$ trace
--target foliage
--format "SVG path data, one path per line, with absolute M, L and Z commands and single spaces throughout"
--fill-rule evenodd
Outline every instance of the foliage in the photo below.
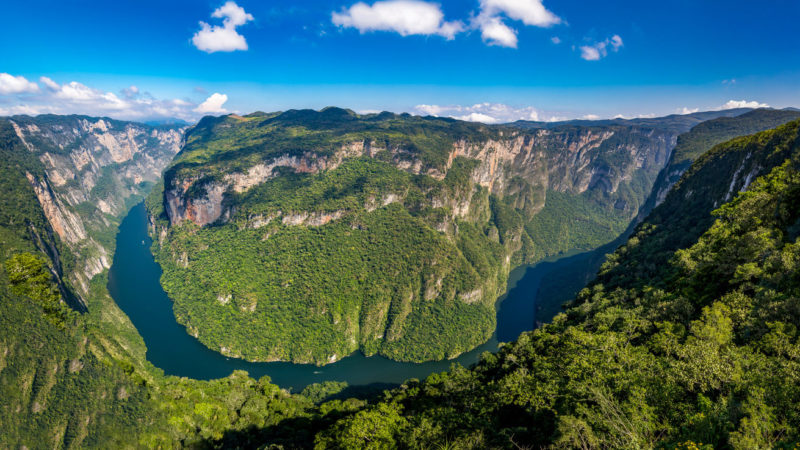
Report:
M 28 253 L 20 253 L 7 260 L 4 264 L 11 292 L 17 295 L 27 297 L 34 301 L 43 309 L 44 313 L 54 324 L 63 326 L 69 317 L 70 309 L 63 304 L 61 294 L 57 286 L 53 281 L 52 276 L 45 262 L 41 257 Z
M 372 141 L 382 143 L 385 148 L 399 147 L 416 156 L 428 167 L 444 169 L 451 143 L 458 137 L 481 142 L 498 135 L 498 129 L 483 125 L 443 118 L 423 118 L 402 114 L 383 113 L 360 116 L 349 110 L 332 107 L 319 111 L 307 110 L 291 110 L 279 114 L 238 116 L 206 117 L 187 133 L 185 147 L 165 177 L 190 178 L 199 166 L 207 176 L 214 177 L 244 169 L 273 155 L 292 154 L 300 155 L 309 151 L 322 155 L 330 155 L 344 144 Z
M 165 272 L 161 283 L 174 301 L 177 320 L 206 346 L 227 355 L 262 361 L 285 360 L 323 364 L 358 350 L 405 361 L 420 361 L 453 357 L 487 340 L 496 321 L 492 303 L 502 293 L 510 267 L 572 250 L 596 248 L 621 234 L 642 203 L 668 151 L 661 130 L 617 125 L 594 129 L 565 125 L 543 140 L 513 129 L 388 113 L 361 116 L 347 110 L 329 108 L 322 110 L 205 118 L 187 133 L 186 144 L 146 202 L 161 237 L 153 250 Z M 489 143 L 502 139 L 512 148 L 518 140 L 532 141 L 531 158 L 542 158 L 542 163 L 525 164 L 533 179 L 512 167 L 491 169 L 514 175 L 496 180 L 498 186 L 506 183 L 502 196 L 479 184 L 481 161 L 458 155 L 461 147 Z M 575 165 L 574 158 L 592 162 L 591 179 L 578 186 L 548 190 L 547 165 L 553 163 L 555 176 Z M 586 147 L 586 154 L 564 157 L 564 141 Z M 199 227 L 182 217 L 196 218 L 213 209 L 212 223 Z M 224 189 L 233 180 L 248 179 L 211 200 L 211 187 Z M 648 148 L 635 158 L 630 149 Z M 488 145 L 486 152 L 501 151 Z
M 581 249 L 587 250 L 596 248 L 610 241 L 623 232 L 628 225 L 628 220 L 615 212 L 612 205 L 604 206 L 592 201 L 585 195 L 574 195 L 566 194 L 555 191 L 548 191 L 546 204 L 543 210 L 537 214 L 526 224 L 525 229 L 532 240 L 537 253 L 534 260 L 570 250 Z
M 800 120 L 771 131 L 726 143 L 699 159 L 667 199 L 605 266 L 598 279 L 580 293 L 571 308 L 541 329 L 526 334 L 469 370 L 459 366 L 421 382 L 412 380 L 371 402 L 339 399 L 341 385 L 311 386 L 301 395 L 289 395 L 265 378 L 255 381 L 239 371 L 222 380 L 200 381 L 165 376 L 144 361 L 143 345 L 115 330 L 130 330 L 124 321 L 114 317 L 110 299 L 104 297 L 102 276 L 95 280 L 90 304 L 97 310 L 54 324 L 48 312 L 60 291 L 48 270 L 60 262 L 31 240 L 29 225 L 44 217 L 35 204 L 15 212 L 18 222 L 2 222 L 4 266 L 0 276 L 0 446 L 88 448 L 131 447 L 254 447 L 268 445 L 290 448 L 566 448 L 793 448 L 800 440 L 800 342 L 798 300 L 800 296 L 800 152 Z M 413 237 L 404 253 L 424 260 L 426 244 L 447 256 L 447 263 L 479 273 L 497 265 L 514 233 L 526 225 L 515 208 L 485 194 L 485 226 L 459 221 L 459 240 L 453 244 L 430 228 L 431 213 L 391 203 L 367 214 L 356 207 L 352 221 L 315 228 L 261 227 L 257 233 L 275 232 L 308 245 L 325 245 L 309 237 L 333 226 L 360 225 L 341 229 L 402 240 Z M 215 239 L 194 228 L 180 229 L 182 240 L 203 239 L 211 247 L 230 245 L 225 235 L 243 222 L 234 222 Z M 0 206 L 33 196 L 29 186 L 22 183 Z M 286 204 L 323 205 L 286 191 Z M 742 194 L 729 186 L 752 173 L 752 182 Z M 337 233 L 342 244 L 325 250 L 333 257 L 350 243 L 345 233 Z M 370 262 L 385 271 L 409 262 L 400 257 L 387 263 Z M 363 191 L 322 199 L 346 204 Z M 391 273 L 422 290 L 420 280 L 403 272 Z M 0 164 L 5 173 L 19 175 L 17 160 Z M 38 222 L 40 236 L 48 236 L 47 222 Z M 334 285 L 348 278 L 322 274 Z M 332 180 L 294 180 L 312 186 Z M 280 244 L 264 244 L 269 251 L 281 252 Z M 417 186 L 417 181 L 405 179 L 405 186 Z M 304 257 L 290 261 L 302 266 Z
M 647 254 L 630 252 L 641 245 L 665 250 L 664 240 L 652 242 L 652 235 L 634 236 L 613 260 L 613 287 L 606 284 L 608 272 L 580 293 L 572 308 L 541 329 L 525 334 L 470 370 L 459 368 L 395 390 L 382 403 L 400 416 L 386 421 L 346 418 L 318 437 L 318 442 L 346 447 L 370 425 L 383 424 L 374 436 L 390 436 L 397 447 L 437 446 L 457 442 L 461 447 L 698 448 L 769 448 L 793 446 L 800 438 L 800 394 L 797 377 L 800 336 L 795 325 L 800 319 L 796 306 L 800 293 L 798 272 L 800 216 L 800 153 L 797 128 L 800 122 L 716 148 L 714 159 L 698 162 L 681 185 L 713 184 L 704 172 L 718 164 L 722 166 L 744 148 L 755 158 L 760 142 L 765 153 L 783 155 L 786 162 L 763 166 L 768 174 L 754 182 L 748 190 L 717 210 L 709 223 L 688 248 L 671 252 L 671 256 L 647 278 L 622 277 L 647 261 Z M 681 233 L 680 221 L 663 223 L 660 233 Z M 710 212 L 692 209 L 693 221 Z M 731 182 L 720 176 L 717 183 L 727 185 Z M 381 411 L 380 404 L 363 412 Z
M 496 324 L 493 303 L 504 283 L 501 261 L 505 250 L 474 224 L 457 222 L 462 230 L 455 242 L 433 228 L 450 213 L 444 208 L 414 207 L 415 199 L 450 189 L 471 190 L 446 178 L 443 182 L 407 174 L 386 163 L 368 159 L 350 159 L 336 169 L 313 175 L 291 175 L 275 178 L 247 192 L 230 224 L 200 228 L 189 222 L 170 229 L 164 244 L 155 248 L 163 269 L 162 284 L 174 302 L 175 316 L 208 347 L 248 359 L 325 363 L 361 349 L 366 354 L 378 353 L 400 360 L 420 361 L 451 358 L 488 340 Z M 286 216 L 300 214 L 342 214 L 340 219 L 321 226 L 288 226 Z M 253 227 L 252 217 L 273 217 L 265 226 Z M 377 200 L 393 194 L 407 205 Z M 477 290 L 475 298 L 463 298 Z
M 63 280 L 74 268 L 72 250 L 60 242 L 46 219 L 27 176 L 42 180 L 44 169 L 34 153 L 26 148 L 7 121 L 0 120 L 0 185 L 4 193 L 0 200 L 0 365 L 0 448 L 92 448 L 173 447 L 223 435 L 227 431 L 274 423 L 288 416 L 301 415 L 312 403 L 303 397 L 285 394 L 265 380 L 259 383 L 240 374 L 211 382 L 166 377 L 146 361 L 144 344 L 128 320 L 108 296 L 105 272 L 92 280 L 88 299 L 89 311 L 79 315 L 64 303 L 64 293 L 69 294 L 69 287 Z M 220 417 L 205 412 L 230 409 L 237 412 Z M 114 228 L 118 222 L 114 219 L 105 230 L 113 240 Z M 209 408 L 193 410 L 200 397 Z M 100 234 L 94 234 L 93 239 L 104 240 Z M 58 118 L 43 117 L 44 122 Z

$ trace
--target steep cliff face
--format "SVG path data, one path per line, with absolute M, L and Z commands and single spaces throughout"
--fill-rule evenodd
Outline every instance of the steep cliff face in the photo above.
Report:
M 171 225 L 178 225 L 188 219 L 201 227 L 219 221 L 224 223 L 233 216 L 236 202 L 226 202 L 225 197 L 242 193 L 281 174 L 280 168 L 290 170 L 294 173 L 313 174 L 337 168 L 345 159 L 358 157 L 381 158 L 399 169 L 417 175 L 425 175 L 443 181 L 456 158 L 461 157 L 477 161 L 477 165 L 469 175 L 473 183 L 488 189 L 489 193 L 501 197 L 514 197 L 514 206 L 532 215 L 545 207 L 547 190 L 579 196 L 590 192 L 607 199 L 628 220 L 638 211 L 641 199 L 626 197 L 618 193 L 620 186 L 641 182 L 645 192 L 669 157 L 676 138 L 675 133 L 666 130 L 620 126 L 608 127 L 568 127 L 528 132 L 512 129 L 501 130 L 496 138 L 477 143 L 466 139 L 453 139 L 446 154 L 446 161 L 441 167 L 428 165 L 416 154 L 401 146 L 388 147 L 380 140 L 360 140 L 342 143 L 334 152 L 321 154 L 312 148 L 297 156 L 294 148 L 287 153 L 270 155 L 248 167 L 234 172 L 213 176 L 220 168 L 211 166 L 207 172 L 201 168 L 191 175 L 183 177 L 179 171 L 168 171 L 165 180 L 164 206 Z M 458 199 L 440 199 L 431 203 L 435 207 L 458 203 Z M 470 205 L 461 203 L 459 210 L 463 212 Z
M 86 295 L 90 279 L 110 266 L 115 226 L 136 198 L 142 198 L 151 185 L 159 179 L 163 169 L 180 149 L 184 130 L 178 127 L 153 127 L 135 123 L 80 116 L 60 116 L 44 115 L 39 117 L 16 116 L 7 119 L 27 150 L 41 162 L 44 170 L 25 174 L 53 230 L 70 248 L 76 256 L 75 267 L 70 276 L 80 295 Z
M 679 136 L 674 150 L 666 166 L 659 175 L 653 187 L 652 192 L 639 216 L 642 219 L 654 208 L 662 203 L 673 186 L 678 182 L 694 161 L 711 148 L 736 137 L 745 136 L 771 129 L 800 117 L 800 112 L 792 110 L 759 109 L 732 117 L 722 117 L 709 120 L 696 125 L 689 131 Z
M 187 133 L 185 146 L 165 174 L 163 191 L 155 191 L 150 201 L 156 255 L 164 270 L 163 286 L 175 301 L 176 317 L 204 344 L 227 355 L 250 359 L 326 363 L 358 349 L 401 360 L 420 361 L 452 357 L 487 340 L 495 326 L 494 303 L 504 288 L 511 267 L 573 248 L 598 246 L 618 236 L 636 214 L 675 144 L 677 133 L 668 127 L 622 125 L 566 126 L 532 130 L 390 114 L 363 116 L 333 108 L 320 111 L 290 111 L 282 114 L 206 118 Z
M 713 224 L 717 217 L 711 212 L 732 200 L 741 192 L 747 191 L 756 179 L 769 173 L 797 152 L 800 121 L 796 120 L 771 130 L 730 140 L 700 155 L 667 194 L 662 203 L 652 210 L 645 220 L 637 226 L 634 237 L 618 251 L 610 263 L 606 266 L 599 279 L 610 291 L 620 282 L 630 283 L 633 278 L 648 279 L 667 266 L 675 251 L 689 247 Z M 646 240 L 650 245 L 639 245 L 638 242 Z M 631 267 L 637 268 L 632 273 Z
M 580 293 L 574 307 L 538 331 L 526 334 L 469 370 L 458 369 L 396 390 L 369 411 L 393 411 L 392 424 L 407 420 L 411 427 L 424 422 L 433 431 L 420 442 L 412 433 L 398 432 L 390 445 L 401 447 L 448 445 L 459 435 L 465 447 L 570 448 L 694 447 L 751 449 L 790 447 L 800 440 L 796 419 L 800 411 L 796 377 L 800 350 L 795 329 L 800 317 L 797 306 L 800 217 L 800 137 L 797 122 L 735 142 L 698 161 L 665 200 L 664 219 L 643 228 L 612 258 L 612 277 L 603 276 Z M 350 415 L 316 437 L 319 447 L 348 446 L 350 435 L 342 438 L 342 430 L 359 430 L 375 421 L 372 415 L 355 424 Z M 741 174 L 750 174 L 756 160 L 764 176 L 747 185 L 748 192 L 737 196 L 714 217 L 709 214 L 713 203 L 746 186 Z M 729 414 L 738 393 L 742 393 L 742 414 Z M 684 250 L 669 249 L 675 236 L 685 241 Z M 709 200 L 692 204 L 696 194 Z

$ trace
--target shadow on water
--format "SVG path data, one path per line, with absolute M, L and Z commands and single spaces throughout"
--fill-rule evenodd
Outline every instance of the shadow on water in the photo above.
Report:
M 320 367 L 312 365 L 281 362 L 257 363 L 226 357 L 204 346 L 175 321 L 170 300 L 160 285 L 161 270 L 150 252 L 151 240 L 147 232 L 147 219 L 144 204 L 139 204 L 133 208 L 121 224 L 113 264 L 110 270 L 108 288 L 113 298 L 134 324 L 147 345 L 147 359 L 167 374 L 202 379 L 213 379 L 228 376 L 233 370 L 244 370 L 256 378 L 267 375 L 279 386 L 298 392 L 309 384 L 327 381 L 345 381 L 352 387 L 358 386 L 399 384 L 410 378 L 424 379 L 432 373 L 446 371 L 454 362 L 466 366 L 476 363 L 483 352 L 497 350 L 499 342 L 514 341 L 521 332 L 532 330 L 535 323 L 550 320 L 563 301 L 570 299 L 594 274 L 604 258 L 607 246 L 595 251 L 552 258 L 533 266 L 524 266 L 511 271 L 508 292 L 499 299 L 496 334 L 485 344 L 452 360 L 428 362 L 420 364 L 397 362 L 378 356 L 366 357 L 357 352 L 335 363 Z M 541 300 L 536 298 L 540 292 L 546 294 Z
M 615 240 L 593 250 L 580 253 L 572 252 L 555 261 L 544 260 L 535 267 L 541 266 L 541 272 L 546 274 L 534 295 L 535 304 L 534 319 L 536 328 L 551 321 L 555 315 L 563 311 L 563 305 L 575 298 L 578 293 L 593 280 L 609 254 L 625 243 L 637 225 L 633 223 L 619 236 Z

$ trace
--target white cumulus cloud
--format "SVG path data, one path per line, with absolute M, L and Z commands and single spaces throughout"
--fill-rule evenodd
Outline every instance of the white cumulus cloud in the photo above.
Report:
M 560 18 L 545 8 L 541 0 L 481 0 L 480 4 L 481 8 L 480 12 L 473 21 L 473 25 L 481 30 L 482 39 L 488 44 L 512 48 L 517 48 L 517 31 L 505 23 L 506 18 L 520 21 L 525 25 L 541 27 L 548 27 L 562 22 Z
M 201 29 L 195 33 L 192 39 L 193 44 L 200 50 L 210 53 L 222 51 L 223 52 L 230 52 L 238 50 L 247 50 L 248 46 L 244 36 L 238 33 L 236 28 L 250 21 L 254 20 L 254 17 L 232 1 L 228 1 L 212 13 L 212 18 L 223 18 L 223 26 L 211 25 L 201 21 L 200 23 Z
M 730 100 L 723 105 L 716 109 L 723 110 L 741 108 L 767 108 L 770 106 L 768 104 L 755 101 L 737 100 Z
M 545 8 L 541 0 L 481 0 L 481 13 L 490 16 L 496 16 L 502 13 L 514 20 L 522 21 L 525 25 L 541 27 L 547 27 L 561 23 L 561 19 L 557 16 Z
M 0 93 L 5 95 L 9 94 L 32 93 L 39 91 L 39 86 L 34 82 L 28 80 L 22 76 L 13 76 L 7 73 L 0 73 Z
M 53 93 L 52 95 L 54 99 L 63 101 L 63 103 L 82 104 L 103 113 L 110 110 L 122 110 L 130 108 L 130 104 L 113 93 L 91 88 L 81 83 L 74 81 L 60 85 L 48 78 L 49 82 L 46 84 Z
M 462 22 L 456 21 L 445 21 L 443 13 L 439 5 L 419 0 L 386 0 L 378 1 L 371 5 L 361 2 L 341 11 L 332 13 L 332 21 L 335 25 L 346 28 L 354 28 L 363 33 L 374 31 L 385 31 L 396 32 L 402 36 L 417 35 L 437 35 L 452 39 L 465 28 Z
M 605 40 L 580 47 L 581 53 L 581 58 L 588 61 L 597 61 L 607 56 L 609 49 L 616 52 L 624 45 L 622 39 L 619 35 L 615 35 Z
M 214 93 L 194 109 L 195 112 L 207 114 L 224 114 L 228 112 L 223 106 L 228 100 L 228 95 L 218 93 Z
M 518 41 L 516 31 L 507 25 L 498 17 L 488 17 L 479 19 L 482 39 L 489 45 L 493 45 L 512 48 L 517 48 Z
M 479 122 L 483 123 L 492 124 L 499 123 L 500 119 L 481 113 L 474 112 L 469 114 L 461 116 L 457 116 L 454 118 L 461 120 L 473 122 Z
M 543 5 L 542 0 L 480 0 L 479 11 L 472 12 L 469 27 L 459 20 L 446 21 L 440 5 L 429 1 L 419 0 L 381 0 L 370 4 L 362 1 L 331 15 L 333 24 L 345 28 L 354 28 L 363 33 L 375 31 L 383 31 L 396 32 L 402 36 L 417 35 L 438 35 L 453 40 L 458 33 L 470 30 L 480 30 L 483 41 L 489 45 L 516 48 L 518 43 L 517 30 L 508 25 L 506 21 L 519 21 L 528 26 L 549 27 L 562 22 L 561 18 L 550 11 Z

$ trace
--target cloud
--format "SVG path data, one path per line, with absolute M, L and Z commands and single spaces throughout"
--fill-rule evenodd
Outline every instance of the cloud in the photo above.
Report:
M 500 122 L 500 119 L 481 113 L 474 112 L 469 114 L 461 116 L 457 116 L 454 118 L 461 120 L 473 122 L 479 122 L 483 123 L 492 124 Z
M 39 91 L 39 86 L 34 82 L 29 81 L 22 76 L 13 76 L 7 73 L 0 73 L 0 94 L 6 95 L 10 94 L 29 93 L 33 93 Z
M 481 20 L 480 26 L 482 38 L 487 44 L 511 48 L 517 48 L 518 38 L 517 40 L 516 30 L 509 27 L 498 17 L 488 17 Z
M 55 82 L 51 79 L 45 76 L 41 76 L 43 77 L 40 77 L 40 82 L 45 85 L 45 86 L 51 90 L 55 91 L 60 89 L 60 86 Z
M 215 93 L 210 96 L 193 110 L 194 111 L 199 113 L 210 114 L 224 114 L 228 112 L 223 106 L 228 100 L 228 96 L 224 94 Z
M 49 112 L 51 111 L 44 109 L 40 107 L 23 104 L 18 105 L 14 105 L 9 107 L 0 107 L 0 116 L 27 115 L 33 116 Z
M 223 18 L 223 26 L 213 25 L 200 21 L 201 30 L 195 33 L 192 39 L 193 44 L 200 50 L 210 53 L 221 51 L 224 52 L 230 52 L 238 50 L 247 50 L 248 46 L 245 38 L 236 31 L 237 27 L 245 24 L 249 21 L 255 20 L 253 16 L 240 7 L 234 1 L 228 1 L 224 5 L 217 9 L 212 14 L 213 18 Z
M 677 114 L 684 115 L 692 114 L 695 113 L 699 112 L 699 108 L 694 108 L 682 107 L 684 108 L 680 108 L 677 110 Z
M 603 41 L 588 45 L 582 46 L 580 47 L 581 53 L 581 58 L 588 61 L 597 61 L 607 56 L 609 47 L 612 51 L 616 52 L 624 45 L 622 39 L 619 35 L 615 35 Z
M 371 4 L 359 2 L 339 12 L 333 12 L 331 16 L 333 24 L 345 28 L 354 28 L 363 33 L 378 31 L 396 32 L 402 36 L 417 35 L 440 35 L 452 41 L 458 33 L 470 30 L 480 30 L 483 41 L 490 45 L 517 48 L 517 30 L 507 24 L 506 20 L 520 21 L 526 26 L 549 27 L 562 22 L 561 18 L 546 9 L 540 0 L 480 0 L 480 8 L 477 14 L 473 12 L 469 28 L 461 21 L 446 21 L 439 4 L 421 0 L 382 0 Z M 557 44 L 561 40 L 554 37 L 553 42 Z
M 51 80 L 52 84 L 47 86 L 54 91 L 53 97 L 58 100 L 62 100 L 67 103 L 78 104 L 83 104 L 89 106 L 93 109 L 103 113 L 109 111 L 129 109 L 131 105 L 110 92 L 104 92 L 87 86 L 78 82 L 73 81 L 60 86 Z
M 134 85 L 132 85 L 127 88 L 123 89 L 122 90 L 121 92 L 126 99 L 132 99 L 137 98 L 140 94 L 139 88 Z
M 432 105 L 423 104 L 415 106 L 415 110 L 425 115 L 438 116 L 442 115 L 448 108 L 437 105 Z
M 721 106 L 716 109 L 723 110 L 741 108 L 767 108 L 771 106 L 765 103 L 760 103 L 756 101 L 736 100 L 729 100 L 728 102 Z
M 525 25 L 541 27 L 547 27 L 561 23 L 561 19 L 557 16 L 545 8 L 541 0 L 481 0 L 481 13 L 490 16 L 496 16 L 500 14 L 504 14 L 514 20 L 522 21 Z
M 657 114 L 651 113 L 647 113 L 649 114 L 642 114 L 628 115 L 618 114 L 613 117 L 613 119 L 618 119 L 629 120 L 633 119 L 650 118 L 655 118 Z
M 333 12 L 331 17 L 333 24 L 345 28 L 354 28 L 363 33 L 375 31 L 385 31 L 396 32 L 402 36 L 417 35 L 439 35 L 451 40 L 460 32 L 464 30 L 464 24 L 458 21 L 446 21 L 439 5 L 419 0 L 386 0 L 378 1 L 371 5 L 361 2 L 339 12 Z
M 449 117 L 461 120 L 486 123 L 488 124 L 499 123 L 506 123 L 521 120 L 528 120 L 532 121 L 549 120 L 555 116 L 544 113 L 533 107 L 514 107 L 506 104 L 485 102 L 469 106 L 453 105 L 446 106 L 422 104 L 418 105 L 414 108 L 415 112 L 425 115 L 429 115 L 443 117 Z
M 20 114 L 35 115 L 47 113 L 58 114 L 82 114 L 96 116 L 106 116 L 126 120 L 145 120 L 161 118 L 177 118 L 190 121 L 197 119 L 205 112 L 228 112 L 221 108 L 228 97 L 217 93 L 201 105 L 184 99 L 159 99 L 133 85 L 120 90 L 121 95 L 97 89 L 76 81 L 72 81 L 61 84 L 46 76 L 41 76 L 38 81 L 47 89 L 38 89 L 33 92 L 30 86 L 23 92 L 16 88 L 13 92 L 0 91 L 0 117 Z
M 588 61 L 595 61 L 601 59 L 600 47 L 592 46 L 581 46 L 581 58 Z
M 520 120 L 542 122 L 560 122 L 579 119 L 586 120 L 600 120 L 607 116 L 601 116 L 597 114 L 571 111 L 545 111 L 531 106 L 517 107 L 501 103 L 484 102 L 469 106 L 457 105 L 449 105 L 421 104 L 414 107 L 413 112 L 418 114 L 452 118 L 456 119 L 490 124 L 501 123 L 510 123 Z M 615 115 L 615 119 L 654 118 L 656 114 L 648 113 L 649 114 Z
M 482 39 L 489 45 L 493 45 L 512 48 L 517 48 L 517 31 L 506 24 L 504 18 L 521 21 L 525 25 L 541 27 L 548 27 L 562 22 L 560 18 L 546 9 L 540 0 L 480 0 L 481 11 L 473 21 L 473 26 L 481 30 Z
M 551 42 L 556 45 L 560 44 L 563 41 L 557 36 L 553 36 L 555 37 L 551 37 Z

